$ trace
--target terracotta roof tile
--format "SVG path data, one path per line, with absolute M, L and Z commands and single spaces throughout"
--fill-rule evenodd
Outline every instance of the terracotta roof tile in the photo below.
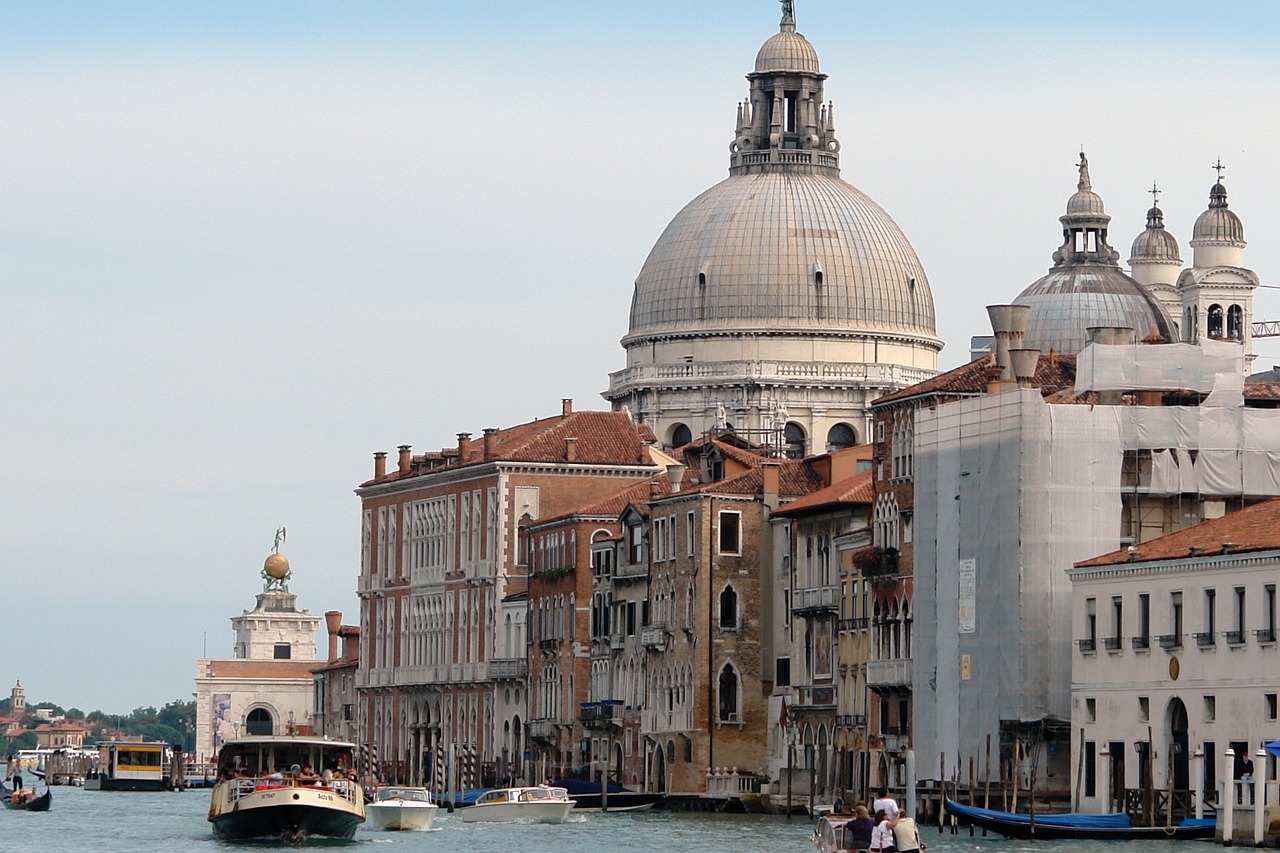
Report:
M 985 393 L 987 385 L 987 369 L 991 362 L 991 356 L 985 356 L 972 362 L 876 399 L 873 404 L 878 406 L 923 396 L 975 395 Z M 1033 381 L 1047 396 L 1061 389 L 1074 387 L 1076 359 L 1075 355 L 1065 355 L 1053 353 L 1041 353 Z
M 670 492 L 669 481 L 665 473 L 648 480 L 628 486 L 612 494 L 581 505 L 559 515 L 537 520 L 536 526 L 544 526 L 548 524 L 577 516 L 601 516 L 614 517 L 619 516 L 626 507 L 633 504 L 639 505 L 650 499 L 652 492 L 652 485 L 655 481 L 662 490 L 664 496 Z
M 262 679 L 311 679 L 312 669 L 319 665 L 323 665 L 324 661 L 281 660 L 217 659 L 209 661 L 204 677 Z
M 1145 562 L 1169 560 L 1201 555 L 1206 556 L 1222 554 L 1226 544 L 1230 553 L 1280 549 L 1280 499 L 1263 502 L 1212 520 L 1137 545 L 1132 553 L 1126 548 L 1076 563 L 1076 567 L 1091 567 L 1133 562 Z M 1191 553 L 1193 548 L 1199 550 L 1198 554 Z
M 803 514 L 816 509 L 847 504 L 870 504 L 874 502 L 874 483 L 872 470 L 868 470 L 849 478 L 838 482 L 789 503 L 773 513 L 774 516 L 786 517 Z

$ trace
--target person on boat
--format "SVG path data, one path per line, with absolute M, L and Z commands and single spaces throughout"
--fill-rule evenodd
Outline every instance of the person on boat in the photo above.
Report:
M 894 844 L 898 853 L 917 853 L 924 849 L 915 821 L 904 810 L 900 810 L 896 818 L 887 823 L 894 839 Z
M 320 783 L 320 776 L 317 775 L 310 764 L 304 764 L 297 778 L 298 783 L 302 785 L 314 785 Z
M 894 843 L 894 836 L 883 810 L 878 810 L 875 815 L 873 828 L 869 850 L 873 853 L 893 853 L 896 849 Z
M 870 816 L 866 807 L 859 804 L 855 810 L 855 817 L 846 826 L 846 836 L 849 841 L 849 850 L 864 851 L 871 849 L 872 837 L 876 824 Z
M 899 811 L 899 807 L 895 799 L 890 796 L 887 786 L 881 786 L 877 792 L 877 796 L 872 805 L 871 810 L 873 813 L 883 811 L 888 820 L 893 820 L 897 815 Z

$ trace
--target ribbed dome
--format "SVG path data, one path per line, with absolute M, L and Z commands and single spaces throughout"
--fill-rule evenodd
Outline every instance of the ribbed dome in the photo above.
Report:
M 1079 190 L 1071 196 L 1066 207 L 1066 215 L 1071 216 L 1079 215 L 1100 216 L 1106 216 L 1101 196 L 1089 190 Z
M 1051 349 L 1063 353 L 1077 353 L 1088 343 L 1087 328 L 1101 326 L 1130 328 L 1135 331 L 1135 341 L 1146 337 L 1153 325 L 1166 340 L 1174 340 L 1171 320 L 1162 305 L 1137 282 L 1113 265 L 1096 263 L 1082 263 L 1055 269 L 1022 292 L 1014 302 L 1031 307 L 1023 347 L 1047 351 Z
M 1182 264 L 1178 242 L 1164 227 L 1162 211 L 1154 205 L 1147 213 L 1147 228 L 1137 236 L 1131 247 L 1131 256 L 1128 262 L 1131 266 L 1136 263 L 1147 262 L 1162 262 Z
M 816 51 L 803 35 L 788 29 L 784 29 L 764 42 L 755 59 L 755 73 L 779 72 L 820 73 L 819 62 Z
M 1215 184 L 1211 190 L 1209 208 L 1197 218 L 1193 231 L 1193 243 L 1197 241 L 1218 241 L 1243 244 L 1245 242 L 1243 224 L 1237 215 L 1228 209 L 1227 192 L 1224 185 L 1220 182 Z
M 673 219 L 654 246 L 635 283 L 628 339 L 651 332 L 744 330 L 843 332 L 884 330 L 935 336 L 934 306 L 923 266 L 903 233 L 883 209 L 862 192 L 841 180 L 821 175 L 769 172 L 731 176 L 694 199 Z

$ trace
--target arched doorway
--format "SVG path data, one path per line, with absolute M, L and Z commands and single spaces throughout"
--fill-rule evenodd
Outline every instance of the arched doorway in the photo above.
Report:
M 1185 705 L 1179 697 L 1170 700 L 1166 714 L 1168 731 L 1170 739 L 1169 758 L 1172 786 L 1175 791 L 1185 791 L 1189 789 L 1188 716 Z
M 654 777 L 655 785 L 654 790 L 659 793 L 666 793 L 666 775 L 665 756 L 664 751 L 661 745 L 657 745 L 654 750 Z
M 247 735 L 274 735 L 274 721 L 272 713 L 263 707 L 252 709 L 247 716 L 245 729 Z
M 613 781 L 619 784 L 625 784 L 623 777 L 623 761 L 624 759 L 622 745 L 615 742 L 613 746 L 613 770 L 612 768 Z

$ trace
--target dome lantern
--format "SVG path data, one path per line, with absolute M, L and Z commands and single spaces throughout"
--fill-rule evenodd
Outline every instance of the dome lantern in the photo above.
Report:
M 1208 208 L 1196 219 L 1190 243 L 1194 250 L 1193 265 L 1197 267 L 1226 266 L 1238 267 L 1243 266 L 1243 250 L 1246 245 L 1242 221 L 1228 206 L 1227 191 L 1223 182 L 1223 165 L 1219 159 L 1213 167 L 1217 173 L 1217 179 L 1210 191 Z

